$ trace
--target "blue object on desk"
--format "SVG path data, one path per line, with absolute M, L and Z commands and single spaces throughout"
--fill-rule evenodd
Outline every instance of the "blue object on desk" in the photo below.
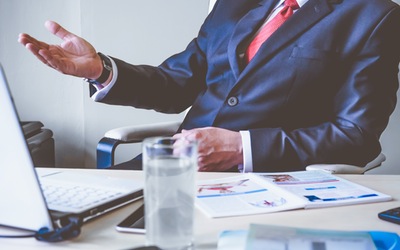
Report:
M 400 239 L 398 235 L 398 234 L 390 232 L 376 231 L 369 231 L 369 233 L 373 239 L 374 243 L 378 250 L 389 250 L 387 249 L 394 250 L 400 250 Z
M 218 245 L 218 250 L 240 250 L 245 248 L 246 241 L 248 230 L 226 230 L 221 233 L 219 238 Z M 392 232 L 378 231 L 367 231 L 370 235 L 375 245 L 377 250 L 400 250 L 400 238 L 398 234 Z

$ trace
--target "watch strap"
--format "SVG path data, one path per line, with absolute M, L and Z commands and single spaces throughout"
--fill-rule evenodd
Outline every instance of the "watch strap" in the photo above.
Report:
M 110 59 L 102 53 L 98 52 L 97 54 L 99 55 L 102 61 L 102 67 L 103 65 L 102 72 L 99 78 L 95 79 L 86 79 L 89 83 L 96 84 L 101 84 L 107 81 L 112 71 L 112 64 Z

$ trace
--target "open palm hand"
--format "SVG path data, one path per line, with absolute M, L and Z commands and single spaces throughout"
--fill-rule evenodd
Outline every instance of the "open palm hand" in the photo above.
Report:
M 64 41 L 59 45 L 50 45 L 34 38 L 27 34 L 20 34 L 19 38 L 19 42 L 25 46 L 29 50 L 41 61 L 51 67 L 65 74 L 81 77 L 96 79 L 101 73 L 102 68 L 101 61 L 94 48 L 92 45 L 82 38 L 64 29 L 63 27 L 56 23 L 48 20 L 45 24 L 46 28 L 52 33 L 62 39 Z

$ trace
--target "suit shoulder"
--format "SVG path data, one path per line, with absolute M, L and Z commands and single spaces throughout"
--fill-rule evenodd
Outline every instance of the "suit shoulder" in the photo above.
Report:
M 356 4 L 361 8 L 363 7 L 370 8 L 377 8 L 383 10 L 387 10 L 400 7 L 399 4 L 396 3 L 390 0 L 367 0 L 369 1 L 361 0 L 346 0 L 343 2 L 347 3 L 346 2 L 348 3 L 352 2 Z

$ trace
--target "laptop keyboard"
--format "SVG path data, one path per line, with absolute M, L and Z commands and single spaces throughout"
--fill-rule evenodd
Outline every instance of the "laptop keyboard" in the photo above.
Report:
M 71 212 L 75 212 L 86 208 L 90 208 L 107 201 L 113 198 L 122 194 L 122 191 L 98 187 L 82 186 L 72 185 L 68 183 L 59 183 L 51 184 L 47 183 L 41 185 L 45 199 L 49 209 L 53 210 Z

